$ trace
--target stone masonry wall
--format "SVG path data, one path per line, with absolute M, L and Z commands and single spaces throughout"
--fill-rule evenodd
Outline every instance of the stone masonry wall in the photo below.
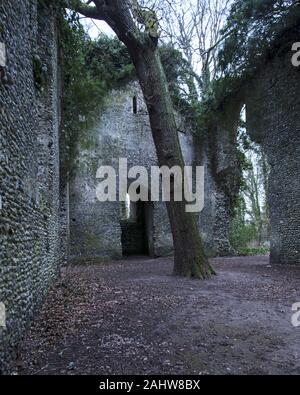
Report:
M 72 259 L 117 258 L 122 257 L 121 208 L 121 202 L 99 202 L 96 197 L 96 171 L 100 165 L 112 165 L 117 171 L 119 158 L 128 158 L 128 168 L 135 166 L 144 166 L 149 170 L 152 165 L 157 165 L 157 158 L 149 124 L 148 114 L 138 83 L 134 82 L 123 88 L 110 92 L 107 96 L 104 106 L 99 111 L 100 115 L 95 127 L 86 134 L 81 137 L 79 142 L 76 174 L 70 183 L 70 254 Z M 222 188 L 218 186 L 212 173 L 211 156 L 208 144 L 200 145 L 200 149 L 195 149 L 196 144 L 190 127 L 178 115 L 178 130 L 183 154 L 187 165 L 203 165 L 205 169 L 205 207 L 199 218 L 199 226 L 207 252 L 211 255 L 228 255 L 232 250 L 228 241 L 229 217 L 226 197 Z M 148 222 L 148 240 L 150 255 L 159 256 L 168 254 L 172 251 L 173 241 L 165 204 L 153 202 L 151 218 Z M 216 172 L 219 173 L 228 169 L 233 163 L 225 141 L 221 141 L 220 146 Z M 133 110 L 133 97 L 137 98 L 137 114 Z
M 59 116 L 56 33 L 55 19 L 50 6 L 45 2 L 39 2 L 39 7 L 36 0 L 24 0 L 17 2 L 9 0 L 0 2 L 0 42 L 5 44 L 7 62 L 1 73 L 0 90 L 0 252 L 0 303 L 5 304 L 6 320 L 6 327 L 0 327 L 0 372 L 7 372 L 16 346 L 24 333 L 35 311 L 41 302 L 50 284 L 57 274 L 59 262 L 59 229 L 58 225 L 59 201 L 59 185 L 58 128 Z
M 145 166 L 148 170 L 157 163 L 154 145 L 149 125 L 148 117 L 140 89 L 137 83 L 131 83 L 124 89 L 114 90 L 108 94 L 102 107 L 99 111 L 100 115 L 95 127 L 85 135 L 80 138 L 78 149 L 77 168 L 75 177 L 70 181 L 70 258 L 75 259 L 88 259 L 101 258 L 106 259 L 122 257 L 121 227 L 122 207 L 122 202 L 99 202 L 96 197 L 96 188 L 99 181 L 95 178 L 97 170 L 101 165 L 114 167 L 118 175 L 119 158 L 128 158 L 128 168 L 135 166 Z M 166 210 L 164 203 L 158 202 L 152 206 L 153 213 L 148 233 L 151 238 L 149 247 L 154 257 L 170 253 L 172 249 L 172 238 Z M 137 101 L 137 113 L 134 113 L 133 102 L 134 96 Z
M 300 176 L 300 115 L 300 70 L 292 65 L 291 60 L 293 53 L 286 49 L 280 52 L 256 75 L 254 80 L 245 92 L 245 96 L 247 116 L 247 128 L 253 140 L 262 145 L 267 156 L 271 170 L 269 181 L 268 199 L 269 203 L 271 228 L 271 263 L 292 264 L 300 264 L 300 190 L 299 186 Z M 292 47 L 292 41 L 288 48 Z
M 239 193 L 241 176 L 242 171 L 238 156 L 237 147 L 237 137 L 238 127 L 242 107 L 239 100 L 233 100 L 226 104 L 226 112 L 225 105 L 219 108 L 218 114 L 215 114 L 213 123 L 208 138 L 208 146 L 209 164 L 210 170 L 209 175 L 212 185 L 208 190 L 212 191 L 215 200 L 214 205 L 214 212 L 211 216 L 213 220 L 212 244 L 214 255 L 223 256 L 228 256 L 236 254 L 231 245 L 229 239 L 229 230 L 234 207 Z

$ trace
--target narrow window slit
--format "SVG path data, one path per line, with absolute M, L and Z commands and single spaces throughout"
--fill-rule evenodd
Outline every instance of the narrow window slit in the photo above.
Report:
M 137 98 L 135 95 L 133 98 L 133 113 L 136 114 L 137 114 Z

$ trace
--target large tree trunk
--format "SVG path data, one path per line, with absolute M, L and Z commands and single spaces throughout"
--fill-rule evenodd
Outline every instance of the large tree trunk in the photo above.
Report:
M 180 166 L 183 170 L 184 162 L 179 141 L 174 112 L 168 87 L 165 75 L 157 48 L 147 48 L 140 52 L 134 51 L 131 53 L 136 69 L 138 77 L 148 109 L 150 120 L 152 133 L 160 166 L 167 166 L 171 168 L 174 166 Z M 210 266 L 204 252 L 195 214 L 186 212 L 186 201 L 181 202 L 171 201 L 166 203 L 173 236 L 175 260 L 174 265 L 174 274 L 199 278 L 206 278 L 211 276 L 214 272 Z
M 122 0 L 95 0 L 96 7 L 89 7 L 81 4 L 78 10 L 87 16 L 105 20 L 127 47 L 134 63 L 148 109 L 153 137 L 160 166 L 180 166 L 183 170 L 184 162 L 179 141 L 174 112 L 166 78 L 161 62 L 157 44 L 158 39 L 152 36 L 153 30 L 149 35 L 140 31 L 134 21 L 129 8 L 129 3 Z M 202 279 L 210 277 L 214 272 L 209 263 L 204 251 L 196 219 L 195 214 L 186 212 L 186 201 L 179 202 L 169 201 L 167 207 L 173 236 L 175 260 L 174 274 Z M 138 18 L 144 18 L 134 6 L 132 13 L 138 13 Z M 145 16 L 145 23 L 147 26 L 147 16 Z

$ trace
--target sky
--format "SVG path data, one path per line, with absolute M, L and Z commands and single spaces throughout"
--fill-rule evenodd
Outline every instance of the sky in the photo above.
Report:
M 83 17 L 82 16 L 81 21 L 86 30 L 92 39 L 97 39 L 97 38 L 100 33 L 104 33 L 110 36 L 115 36 L 115 34 L 112 29 L 108 26 L 106 22 L 97 20 L 93 20 L 88 18 Z M 253 154 L 253 152 L 249 152 L 247 155 L 248 159 L 250 159 L 253 163 L 255 168 L 257 166 L 258 162 L 258 157 Z M 265 197 L 264 193 L 263 192 L 260 187 L 260 201 L 261 205 L 263 205 Z M 196 62 L 194 66 L 197 72 L 197 67 L 199 67 L 199 71 L 201 72 L 201 65 Z M 246 198 L 246 202 L 248 210 L 249 209 L 251 209 L 249 199 Z M 245 117 L 245 113 L 244 112 L 243 117 L 244 118 Z M 195 1 L 197 0 L 192 0 Z M 220 0 L 215 0 L 218 1 Z
M 100 33 L 101 32 L 111 36 L 114 36 L 115 34 L 112 30 L 107 24 L 106 22 L 97 20 L 92 20 L 88 18 L 83 18 L 82 17 L 81 22 L 92 39 L 96 39 Z

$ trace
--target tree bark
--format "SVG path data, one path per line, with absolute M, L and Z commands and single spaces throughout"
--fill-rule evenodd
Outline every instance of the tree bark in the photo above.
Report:
M 167 166 L 171 168 L 174 166 L 180 166 L 183 171 L 184 163 L 182 154 L 176 124 L 175 117 L 168 86 L 157 48 L 147 48 L 140 52 L 135 51 L 131 53 L 140 83 L 148 109 L 152 133 L 160 166 Z M 205 255 L 201 239 L 198 228 L 195 214 L 185 212 L 186 203 L 184 200 L 180 202 L 171 201 L 166 203 L 173 236 L 174 248 L 174 274 L 191 277 L 202 278 L 210 277 L 214 273 Z
M 128 49 L 136 69 L 137 74 L 145 100 L 149 114 L 152 133 L 156 149 L 159 165 L 168 167 L 179 166 L 183 169 L 184 163 L 180 145 L 172 102 L 165 74 L 161 62 L 157 44 L 157 38 L 150 36 L 146 33 L 141 33 L 137 28 L 131 16 L 128 4 L 124 1 L 116 0 L 95 2 L 102 19 L 108 23 Z M 174 274 L 177 275 L 203 279 L 212 276 L 215 272 L 210 265 L 204 251 L 200 234 L 198 228 L 195 214 L 186 212 L 186 201 L 177 202 L 172 200 L 166 203 L 174 242 Z

